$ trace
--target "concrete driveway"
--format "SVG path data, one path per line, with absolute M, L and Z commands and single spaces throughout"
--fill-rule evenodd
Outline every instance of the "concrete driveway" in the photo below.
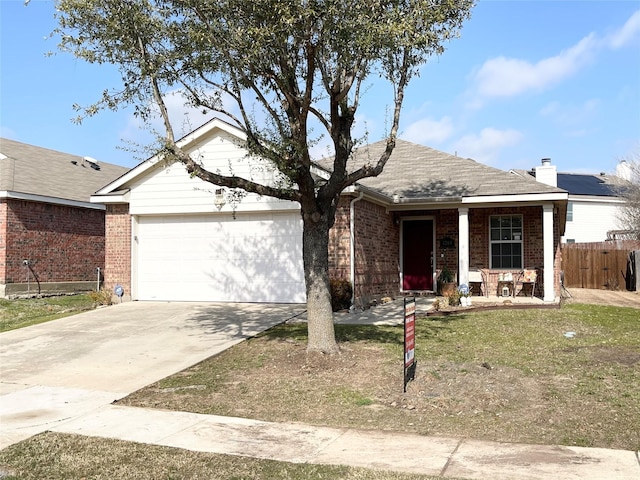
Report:
M 123 397 L 140 388 L 186 368 L 270 327 L 299 315 L 305 311 L 305 305 L 231 304 L 147 302 L 128 302 L 49 322 L 0 334 L 0 449 L 44 431 L 59 423 L 87 413 Z

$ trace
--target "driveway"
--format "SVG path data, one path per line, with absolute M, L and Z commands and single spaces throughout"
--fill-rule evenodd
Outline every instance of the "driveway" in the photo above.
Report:
M 604 305 L 624 307 L 640 308 L 640 292 L 631 292 L 624 290 L 614 291 L 610 290 L 596 289 L 568 288 L 568 295 L 565 295 L 565 301 L 568 303 L 582 303 Z
M 305 305 L 284 305 L 142 302 L 128 302 L 49 322 L 0 334 L 0 449 L 48 429 L 52 426 L 108 404 L 140 388 L 177 372 L 220 352 L 241 341 L 304 312 Z

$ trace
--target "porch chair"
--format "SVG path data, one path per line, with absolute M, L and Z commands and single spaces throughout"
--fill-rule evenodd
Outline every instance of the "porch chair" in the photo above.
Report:
M 518 280 L 516 283 L 516 287 L 518 284 L 522 286 L 521 287 L 520 293 L 525 294 L 525 285 L 531 286 L 531 298 L 533 298 L 535 294 L 535 290 L 537 279 L 537 268 L 527 268 L 529 269 L 524 269 L 520 272 Z
M 469 269 L 469 286 L 473 291 L 477 286 L 480 290 L 482 296 L 488 297 L 488 292 L 487 283 L 484 272 L 480 269 Z

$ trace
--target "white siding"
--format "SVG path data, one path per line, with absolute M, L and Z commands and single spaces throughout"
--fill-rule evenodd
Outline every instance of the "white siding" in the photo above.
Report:
M 613 230 L 621 229 L 617 216 L 619 206 L 619 202 L 603 200 L 589 200 L 569 197 L 569 202 L 573 204 L 573 220 L 566 223 L 565 235 L 561 241 L 565 242 L 570 239 L 577 243 L 592 242 L 600 242 L 607 240 L 607 232 Z
M 130 214 L 218 213 L 218 210 L 214 204 L 214 194 L 216 186 L 188 175 L 183 165 L 178 163 L 170 165 L 158 164 L 130 186 Z M 247 158 L 245 150 L 239 147 L 235 138 L 220 130 L 216 130 L 214 135 L 197 145 L 191 152 L 196 158 L 200 158 L 204 167 L 210 171 L 225 174 L 231 174 L 250 179 L 262 184 L 272 185 L 276 184 L 276 174 L 265 161 Z M 284 201 L 269 197 L 263 197 L 253 194 L 249 194 L 237 205 L 236 212 L 265 211 L 291 211 L 300 209 L 296 202 Z M 232 213 L 232 205 L 226 204 L 221 208 L 220 213 Z

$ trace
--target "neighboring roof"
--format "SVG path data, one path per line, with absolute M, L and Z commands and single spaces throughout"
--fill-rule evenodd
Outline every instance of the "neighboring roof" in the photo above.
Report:
M 615 175 L 599 174 L 587 174 L 565 173 L 559 172 L 557 175 L 557 183 L 558 187 L 566 191 L 571 195 L 601 196 L 610 197 L 620 197 L 620 187 L 626 183 L 622 179 Z M 512 170 L 525 178 L 529 177 L 535 179 L 535 170 Z
M 12 194 L 18 194 L 89 203 L 90 196 L 102 187 L 127 172 L 128 168 L 91 159 L 35 146 L 4 138 L 0 138 L 0 192 L 8 192 Z
M 391 198 L 396 195 L 407 201 L 435 199 L 560 193 L 565 194 L 564 190 L 546 185 L 537 181 L 482 164 L 467 158 L 463 158 L 420 145 L 399 139 L 382 173 L 377 177 L 366 178 L 357 183 Z M 381 141 L 355 150 L 348 164 L 348 170 L 352 171 L 369 161 L 374 165 L 386 147 L 386 141 Z M 319 162 L 323 168 L 331 168 L 332 158 Z
M 562 173 L 558 173 L 558 187 L 565 189 L 571 195 L 609 196 L 615 197 L 619 196 L 617 177 L 605 175 L 582 174 Z

